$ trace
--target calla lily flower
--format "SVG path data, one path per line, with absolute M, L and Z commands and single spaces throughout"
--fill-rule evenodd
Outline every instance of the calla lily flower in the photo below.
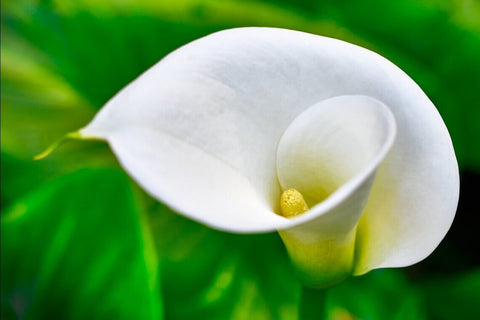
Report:
M 459 196 L 458 166 L 449 134 L 436 108 L 414 81 L 388 60 L 368 50 L 339 40 L 295 31 L 270 28 L 241 28 L 218 32 L 188 44 L 170 54 L 118 93 L 101 109 L 92 122 L 78 132 L 81 137 L 105 139 L 123 167 L 148 193 L 180 214 L 216 229 L 238 233 L 257 233 L 278 230 L 302 281 L 311 287 L 326 287 L 350 275 L 360 275 L 376 268 L 408 266 L 425 258 L 435 249 L 452 224 Z M 289 218 L 280 215 L 280 198 L 283 191 L 291 188 L 297 189 L 310 209 L 301 215 Z

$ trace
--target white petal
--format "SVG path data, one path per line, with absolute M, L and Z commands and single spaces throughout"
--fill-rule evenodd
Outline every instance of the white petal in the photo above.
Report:
M 219 229 L 240 232 L 248 232 L 263 231 L 266 225 L 275 224 L 279 226 L 287 225 L 286 219 L 272 213 L 270 209 L 254 190 L 246 178 L 227 164 L 206 152 L 181 140 L 164 133 L 146 128 L 132 127 L 127 129 L 115 131 L 107 137 L 113 151 L 117 154 L 122 165 L 143 188 L 175 210 L 198 221 Z M 160 189 L 158 185 L 166 185 Z
M 291 257 L 304 280 L 308 285 L 322 287 L 330 285 L 352 274 L 354 267 L 354 255 L 356 228 L 368 199 L 377 168 L 386 155 L 393 143 L 396 131 L 395 121 L 387 106 L 377 100 L 364 96 L 338 96 L 321 102 L 308 109 L 293 121 L 280 140 L 277 153 L 277 169 L 279 181 L 284 190 L 294 188 L 301 192 L 310 206 L 315 205 L 307 213 L 295 219 L 306 219 L 310 221 L 284 231 L 281 234 Z
M 198 40 L 172 53 L 124 89 L 107 104 L 87 127 L 81 130 L 82 135 L 103 138 L 109 141 L 120 161 L 131 174 L 148 192 L 185 215 L 217 228 L 239 232 L 269 231 L 296 225 L 305 221 L 284 219 L 274 214 L 280 193 L 275 170 L 276 148 L 282 134 L 294 119 L 315 103 L 340 95 L 366 95 L 383 102 L 394 115 L 398 129 L 397 140 L 381 168 L 359 230 L 359 273 L 375 267 L 404 265 L 416 262 L 432 251 L 443 237 L 452 221 L 458 197 L 458 170 L 449 135 L 436 109 L 414 82 L 394 65 L 372 52 L 341 41 L 293 31 L 267 28 L 245 28 L 223 31 Z
M 323 100 L 308 109 L 297 117 L 286 130 L 279 142 L 277 153 L 277 175 L 281 186 L 283 190 L 294 188 L 301 192 L 310 207 L 323 202 L 335 192 L 346 188 L 358 179 L 365 180 L 367 176 L 372 176 L 394 141 L 396 130 L 395 121 L 387 106 L 371 97 L 355 95 L 346 95 Z M 357 222 L 363 209 L 358 214 Z M 358 177 L 361 173 L 363 178 Z

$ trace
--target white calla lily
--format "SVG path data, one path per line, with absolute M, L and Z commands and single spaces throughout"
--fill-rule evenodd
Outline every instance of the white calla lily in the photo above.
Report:
M 374 268 L 406 266 L 420 261 L 431 253 L 448 231 L 456 211 L 459 189 L 458 167 L 448 132 L 434 105 L 411 79 L 393 64 L 371 51 L 337 40 L 295 31 L 267 28 L 242 28 L 219 32 L 193 42 L 173 52 L 121 91 L 104 106 L 91 123 L 79 131 L 80 136 L 106 139 L 122 165 L 146 191 L 181 214 L 217 229 L 241 233 L 267 232 L 279 229 L 293 262 L 310 286 L 325 286 L 351 274 L 362 274 Z M 302 193 L 311 209 L 302 215 L 289 219 L 279 215 L 279 200 L 282 190 L 294 188 Z

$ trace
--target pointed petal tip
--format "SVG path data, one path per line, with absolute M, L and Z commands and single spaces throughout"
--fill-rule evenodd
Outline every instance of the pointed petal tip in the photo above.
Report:
M 52 153 L 61 145 L 65 142 L 70 139 L 84 139 L 81 135 L 79 131 L 75 131 L 66 134 L 62 137 L 53 143 L 49 146 L 42 152 L 34 156 L 33 159 L 35 161 L 44 159 L 50 155 Z

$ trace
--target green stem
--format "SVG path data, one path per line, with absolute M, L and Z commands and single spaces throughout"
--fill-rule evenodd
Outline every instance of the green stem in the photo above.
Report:
M 327 290 L 323 289 L 310 288 L 303 286 L 302 288 L 300 305 L 299 308 L 299 320 L 325 320 L 328 318 L 328 314 L 326 306 L 326 302 Z

